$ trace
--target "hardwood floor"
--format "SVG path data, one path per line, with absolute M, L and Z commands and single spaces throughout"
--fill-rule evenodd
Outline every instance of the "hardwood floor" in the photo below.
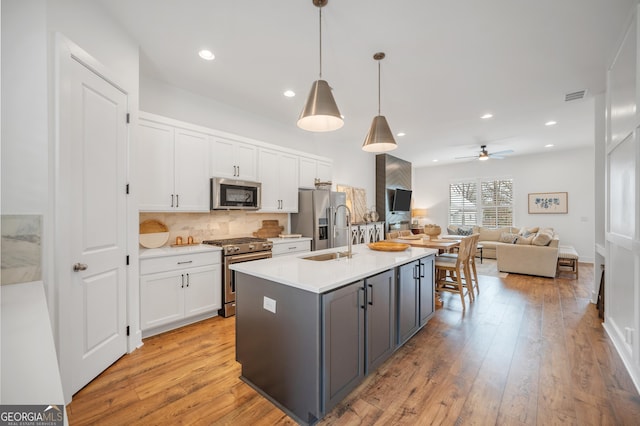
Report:
M 480 276 L 480 296 L 462 312 L 459 297 L 454 294 L 443 294 L 444 304 L 428 324 L 319 423 L 323 425 L 420 425 L 433 424 L 456 425 L 538 425 L 561 424 L 590 425 L 637 425 L 640 421 L 640 397 L 599 320 L 596 307 L 589 302 L 594 270 L 591 264 L 580 264 L 580 278 L 539 278 L 511 274 L 505 278 Z M 234 337 L 234 318 L 214 318 L 145 340 L 142 348 L 122 358 L 74 396 L 67 410 L 71 425 L 99 424 L 156 425 L 192 424 L 211 425 L 295 425 L 290 418 L 240 380 L 240 365 L 235 362 Z

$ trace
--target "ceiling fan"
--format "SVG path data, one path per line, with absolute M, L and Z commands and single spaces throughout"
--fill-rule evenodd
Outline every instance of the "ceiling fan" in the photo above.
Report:
M 457 157 L 454 159 L 461 159 L 476 158 L 481 161 L 489 160 L 489 158 L 498 159 L 504 159 L 504 154 L 509 154 L 515 152 L 512 150 L 506 150 L 490 153 L 486 150 L 486 145 L 481 145 L 481 150 L 478 155 L 461 157 Z

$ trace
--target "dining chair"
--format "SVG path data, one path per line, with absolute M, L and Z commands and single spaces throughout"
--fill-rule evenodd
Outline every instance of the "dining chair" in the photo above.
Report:
M 468 236 L 461 239 L 458 252 L 455 256 L 440 255 L 436 257 L 435 263 L 436 277 L 436 289 L 439 291 L 445 291 L 459 294 L 460 296 L 463 310 L 466 310 L 465 301 L 465 296 L 469 296 L 469 301 L 473 302 L 473 294 L 472 285 L 470 281 L 470 269 L 468 260 L 471 250 L 473 236 Z
M 412 230 L 402 230 L 398 232 L 400 237 L 406 236 L 410 236 L 413 235 L 411 231 Z
M 469 248 L 470 252 L 467 260 L 470 272 L 468 286 L 471 291 L 471 295 L 475 300 L 475 296 L 473 294 L 474 289 L 479 295 L 479 284 L 476 264 L 475 260 L 479 238 L 479 233 L 475 233 L 470 236 L 472 240 Z M 445 253 L 440 256 L 456 258 L 458 255 L 458 253 Z
M 392 239 L 396 239 L 400 236 L 398 231 L 391 231 L 386 234 L 386 238 L 387 240 Z

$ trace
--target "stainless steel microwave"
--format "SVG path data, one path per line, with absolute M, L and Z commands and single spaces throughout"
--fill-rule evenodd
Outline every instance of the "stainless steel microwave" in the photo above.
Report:
M 225 178 L 214 178 L 211 178 L 211 210 L 229 210 L 233 209 L 244 210 L 258 210 L 261 206 L 261 182 L 244 181 Z

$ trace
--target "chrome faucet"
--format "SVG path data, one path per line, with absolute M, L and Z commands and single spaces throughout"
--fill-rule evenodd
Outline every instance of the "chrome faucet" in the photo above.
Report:
M 347 257 L 350 258 L 352 257 L 352 244 L 351 221 L 351 212 L 348 206 L 344 204 L 339 204 L 341 205 L 336 206 L 334 213 L 334 219 L 333 223 L 334 229 L 334 239 L 336 234 L 335 232 L 336 226 L 337 212 L 340 207 L 344 207 L 346 209 L 347 215 L 346 214 L 347 228 L 348 246 Z

